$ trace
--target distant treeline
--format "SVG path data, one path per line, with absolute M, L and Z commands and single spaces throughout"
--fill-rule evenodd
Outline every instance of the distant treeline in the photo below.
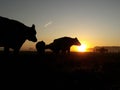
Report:
M 107 51 L 105 52 L 112 53 L 120 53 L 120 46 L 97 46 L 93 48 L 94 53 L 95 52 L 99 52 L 100 49 L 103 49 Z

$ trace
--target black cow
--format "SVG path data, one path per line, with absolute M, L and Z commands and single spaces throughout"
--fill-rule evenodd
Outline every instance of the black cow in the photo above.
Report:
M 19 51 L 24 42 L 28 39 L 30 41 L 36 42 L 37 41 L 36 34 L 35 26 L 33 23 L 32 27 L 29 27 L 18 21 L 10 19 L 3 17 L 0 16 L 0 47 L 4 47 L 4 51 L 7 55 L 9 52 L 9 48 L 12 48 L 14 50 L 14 54 L 17 54 Z
M 66 52 L 64 53 L 70 53 L 70 47 L 73 45 L 79 45 L 80 47 L 81 44 L 77 38 L 66 37 L 63 37 L 56 39 L 51 43 L 48 45 L 47 44 L 45 48 L 47 49 L 51 49 L 54 53 Z
M 36 47 L 37 51 L 40 55 L 43 55 L 45 52 L 45 42 L 44 41 L 40 41 L 36 43 Z

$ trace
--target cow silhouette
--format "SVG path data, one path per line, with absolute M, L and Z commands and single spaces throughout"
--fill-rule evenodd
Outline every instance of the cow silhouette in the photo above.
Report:
M 36 47 L 37 51 L 40 55 L 44 55 L 45 51 L 45 42 L 44 41 L 40 41 L 36 43 Z
M 4 47 L 4 51 L 6 55 L 7 54 L 9 53 L 9 48 L 12 48 L 14 50 L 14 54 L 18 54 L 19 51 L 24 42 L 27 40 L 34 42 L 38 41 L 37 40 L 36 35 L 35 25 L 33 23 L 32 27 L 29 27 L 18 21 L 4 17 L 1 17 L 0 15 L 0 47 Z
M 51 43 L 50 44 L 45 46 L 46 49 L 50 49 L 55 53 L 70 53 L 70 48 L 72 45 L 76 45 L 80 46 L 81 44 L 77 38 L 66 37 L 63 37 L 56 39 Z

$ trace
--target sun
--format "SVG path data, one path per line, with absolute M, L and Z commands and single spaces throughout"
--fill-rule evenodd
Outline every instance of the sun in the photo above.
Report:
M 78 46 L 78 51 L 81 52 L 85 52 L 87 47 L 86 46 L 85 44 L 81 44 L 81 46 Z
M 73 52 L 88 52 L 89 45 L 85 42 L 83 42 L 83 44 L 82 42 L 80 46 L 73 45 L 70 50 Z

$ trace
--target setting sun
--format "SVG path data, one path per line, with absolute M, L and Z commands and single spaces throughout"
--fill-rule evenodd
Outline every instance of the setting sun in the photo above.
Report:
M 71 47 L 71 51 L 80 52 L 86 52 L 88 47 L 86 44 L 82 44 L 79 46 L 73 46 Z
M 86 50 L 86 45 L 84 44 L 80 45 L 82 46 L 78 46 L 78 51 L 81 52 L 85 52 Z

